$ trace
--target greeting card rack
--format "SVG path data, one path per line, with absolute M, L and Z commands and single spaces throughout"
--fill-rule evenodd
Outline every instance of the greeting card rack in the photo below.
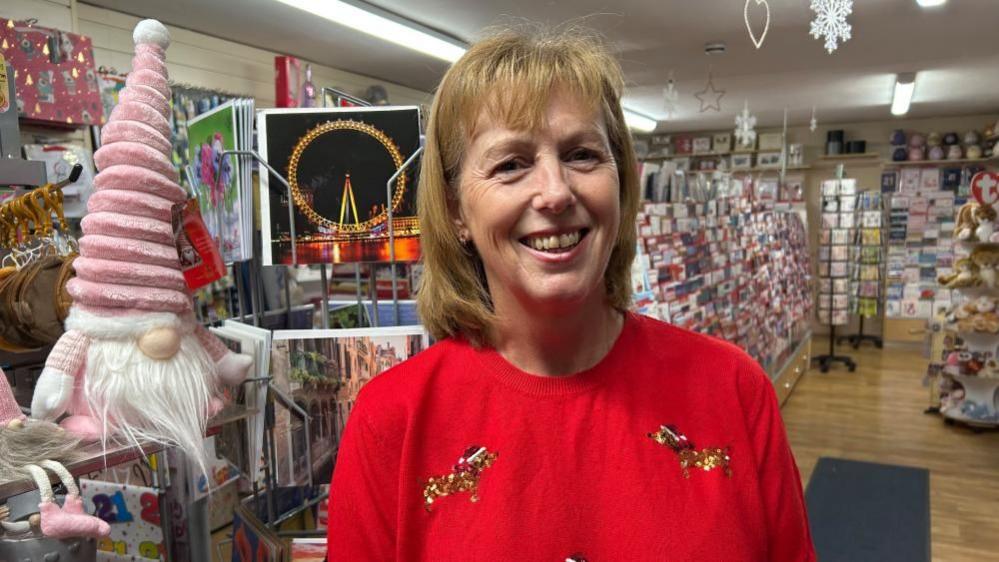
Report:
M 835 363 L 843 363 L 851 373 L 855 370 L 856 364 L 852 358 L 835 354 L 836 326 L 846 325 L 848 319 L 850 270 L 849 247 L 855 225 L 856 180 L 843 178 L 843 168 L 841 164 L 836 171 L 837 179 L 822 182 L 822 211 L 819 251 L 819 279 L 818 320 L 829 328 L 829 350 L 827 354 L 815 356 L 811 359 L 817 363 L 821 372 L 826 373 Z
M 881 316 L 883 312 L 883 297 L 884 261 L 883 234 L 884 212 L 883 197 L 880 192 L 865 191 L 857 194 L 856 203 L 854 242 L 852 260 L 855 264 L 850 281 L 851 312 L 858 317 L 858 333 L 851 335 L 844 335 L 837 338 L 837 344 L 847 343 L 857 350 L 864 342 L 870 342 L 879 349 L 883 347 L 883 340 L 880 336 L 864 333 L 865 319 Z

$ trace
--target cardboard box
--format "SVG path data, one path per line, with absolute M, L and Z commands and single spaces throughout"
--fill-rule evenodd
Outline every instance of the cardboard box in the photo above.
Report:
M 692 144 L 694 154 L 708 154 L 712 152 L 712 137 L 698 137 L 693 139 Z
M 726 153 L 731 151 L 732 147 L 732 135 L 729 133 L 720 133 L 714 135 L 712 141 L 712 150 L 716 153 Z
M 778 151 L 782 150 L 783 144 L 783 138 L 782 133 L 762 133 L 758 135 L 758 149 L 761 151 Z

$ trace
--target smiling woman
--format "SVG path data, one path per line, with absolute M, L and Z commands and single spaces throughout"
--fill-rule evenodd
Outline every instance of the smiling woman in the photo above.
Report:
M 431 112 L 418 194 L 425 268 L 418 299 L 422 320 L 440 343 L 370 382 L 361 391 L 343 436 L 331 489 L 328 560 L 675 560 L 814 561 L 797 469 L 789 451 L 772 386 L 757 364 L 734 346 L 628 313 L 639 192 L 632 146 L 619 101 L 624 84 L 618 64 L 594 37 L 577 32 L 501 31 L 475 44 L 444 76 Z

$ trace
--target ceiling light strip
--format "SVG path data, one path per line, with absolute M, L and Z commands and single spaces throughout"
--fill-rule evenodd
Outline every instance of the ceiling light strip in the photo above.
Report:
M 419 29 L 413 24 L 401 21 L 349 3 L 337 0 L 276 0 L 279 2 L 378 38 L 448 62 L 455 62 L 467 51 L 464 47 L 431 32 Z

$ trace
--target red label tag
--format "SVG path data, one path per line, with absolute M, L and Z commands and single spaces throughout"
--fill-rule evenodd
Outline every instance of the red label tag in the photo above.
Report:
M 999 173 L 982 171 L 975 175 L 971 182 L 971 192 L 975 199 L 982 205 L 991 205 L 999 200 Z
M 226 275 L 226 268 L 220 253 L 203 221 L 196 199 L 189 199 L 186 203 L 176 204 L 173 209 L 173 222 L 175 242 L 182 270 L 189 288 L 194 290 L 221 278 Z

